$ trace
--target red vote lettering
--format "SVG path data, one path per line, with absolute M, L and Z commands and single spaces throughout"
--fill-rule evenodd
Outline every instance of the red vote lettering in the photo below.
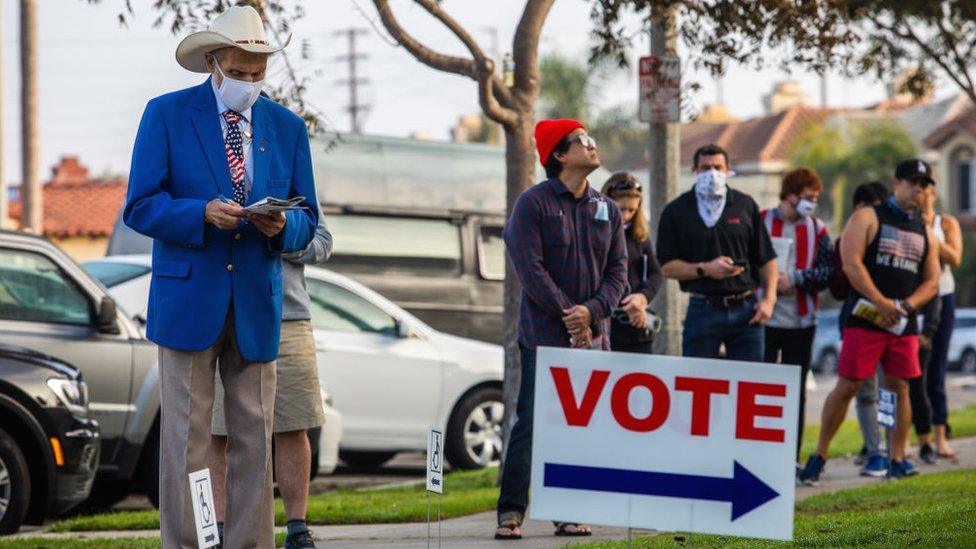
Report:
M 589 423 L 603 389 L 610 375 L 609 371 L 594 370 L 591 374 L 586 386 L 581 402 L 577 405 L 568 369 L 563 367 L 551 367 L 550 369 L 558 396 L 568 425 L 586 427 Z
M 729 382 L 725 380 L 708 379 L 704 378 L 675 377 L 675 390 L 692 392 L 691 435 L 708 436 L 709 432 L 711 394 L 729 394 Z
M 736 438 L 773 442 L 783 442 L 785 438 L 785 431 L 781 429 L 773 429 L 756 427 L 754 422 L 756 417 L 770 417 L 779 418 L 783 417 L 783 407 L 776 405 L 761 405 L 756 403 L 756 396 L 763 395 L 782 397 L 786 396 L 786 386 L 781 384 L 772 384 L 740 381 L 738 385 L 738 394 L 736 428 Z
M 648 432 L 659 428 L 667 419 L 670 407 L 670 395 L 667 387 L 661 379 L 650 374 L 642 373 L 630 373 L 620 378 L 614 386 L 611 396 L 611 410 L 618 423 L 623 427 L 629 430 L 639 432 Z M 652 399 L 650 414 L 645 418 L 635 418 L 631 413 L 629 407 L 629 397 L 633 389 L 639 387 L 644 387 L 650 390 Z

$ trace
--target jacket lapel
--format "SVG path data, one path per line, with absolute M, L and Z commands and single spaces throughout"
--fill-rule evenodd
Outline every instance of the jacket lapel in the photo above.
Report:
M 254 173 L 252 177 L 252 187 L 247 203 L 254 203 L 268 196 L 268 183 L 270 159 L 272 153 L 271 148 L 275 136 L 270 117 L 268 113 L 267 104 L 270 100 L 261 95 L 252 108 L 252 118 L 254 134 L 251 150 L 253 161 Z
M 213 175 L 217 191 L 227 197 L 233 197 L 233 191 L 221 128 L 219 123 L 216 103 L 209 78 L 197 88 L 197 93 L 192 105 L 193 111 L 191 118 L 202 148 L 206 156 Z

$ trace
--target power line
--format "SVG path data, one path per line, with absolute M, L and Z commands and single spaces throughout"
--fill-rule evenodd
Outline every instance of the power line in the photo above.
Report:
M 355 134 L 362 134 L 362 120 L 360 114 L 369 111 L 370 105 L 361 102 L 359 95 L 359 87 L 369 84 L 369 80 L 358 76 L 358 61 L 369 59 L 367 54 L 357 52 L 357 36 L 368 34 L 367 29 L 351 27 L 347 29 L 336 31 L 332 34 L 339 36 L 346 36 L 348 43 L 348 54 L 335 57 L 338 61 L 346 61 L 348 65 L 348 77 L 336 81 L 336 85 L 347 85 L 349 90 L 349 102 L 346 109 L 350 116 L 350 131 Z

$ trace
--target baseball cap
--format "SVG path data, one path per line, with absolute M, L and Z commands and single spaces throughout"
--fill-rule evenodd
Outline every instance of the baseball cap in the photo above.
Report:
M 921 159 L 908 159 L 897 164 L 895 172 L 895 178 L 908 181 L 918 181 L 929 184 L 935 183 L 932 177 L 932 170 L 930 165 Z

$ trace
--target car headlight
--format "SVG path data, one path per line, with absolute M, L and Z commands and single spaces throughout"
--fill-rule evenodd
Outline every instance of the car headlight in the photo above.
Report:
M 87 384 L 83 381 L 63 378 L 51 378 L 47 380 L 47 384 L 57 397 L 60 402 L 71 412 L 76 415 L 83 417 L 88 415 L 88 404 L 89 400 Z

